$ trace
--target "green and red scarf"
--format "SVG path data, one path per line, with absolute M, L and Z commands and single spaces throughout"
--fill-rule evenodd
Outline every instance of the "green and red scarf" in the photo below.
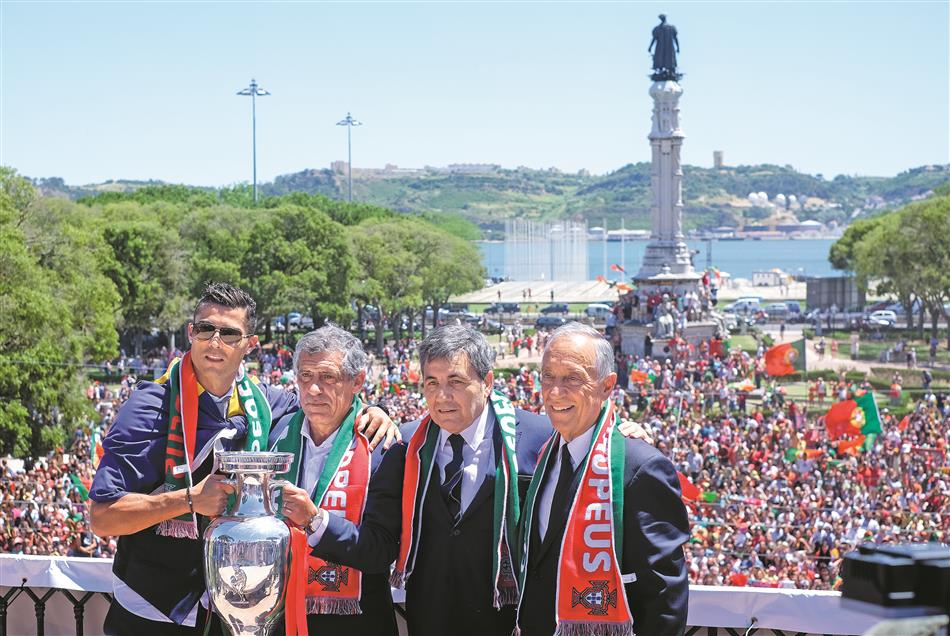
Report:
M 201 449 L 196 464 L 195 451 L 197 427 L 199 387 L 191 359 L 191 352 L 187 352 L 183 358 L 174 360 L 167 373 L 170 389 L 169 423 L 166 446 L 164 491 L 171 492 L 193 487 L 192 471 L 204 461 L 209 448 Z M 236 379 L 236 391 L 241 408 L 248 421 L 248 431 L 244 450 L 259 451 L 266 446 L 272 418 L 270 406 L 263 392 L 245 371 L 242 364 Z M 195 514 L 191 512 L 159 523 L 156 531 L 160 535 L 180 538 L 199 539 L 198 522 Z
M 625 442 L 618 430 L 613 404 L 607 400 L 594 427 L 592 446 L 583 465 L 582 478 L 571 507 L 558 555 L 555 609 L 555 636 L 633 636 L 632 618 L 623 585 L 619 557 L 623 552 L 623 532 L 615 527 L 623 518 L 623 480 L 625 460 Z M 548 466 L 559 447 L 560 436 L 555 432 L 544 448 L 526 497 L 526 517 L 522 538 L 522 556 L 519 580 L 522 591 L 528 582 L 526 578 L 531 533 L 534 522 L 536 498 Z
M 494 493 L 492 573 L 494 607 L 499 609 L 504 605 L 513 605 L 517 603 L 519 589 L 514 574 L 513 564 L 517 562 L 513 551 L 517 546 L 517 531 L 520 513 L 520 505 L 517 481 L 518 469 L 515 449 L 516 429 L 515 409 L 508 398 L 500 392 L 494 392 L 488 397 L 501 437 L 502 458 L 496 458 Z M 403 587 L 411 574 L 416 558 L 423 517 L 423 504 L 435 465 L 436 448 L 441 430 L 427 413 L 409 442 L 406 458 L 402 500 L 402 524 L 399 555 L 390 582 L 394 587 Z
M 356 428 L 356 420 L 363 407 L 359 397 L 354 397 L 351 407 L 339 428 L 324 466 L 311 496 L 315 504 L 331 514 L 340 514 L 355 525 L 360 525 L 365 506 L 371 470 L 371 462 L 368 439 Z M 361 613 L 360 605 L 362 574 L 359 570 L 326 561 L 310 554 L 309 545 L 293 547 L 292 560 L 303 570 L 302 562 L 307 564 L 305 574 L 291 581 L 287 594 L 289 603 L 295 608 L 303 607 L 302 596 L 306 597 L 306 613 L 352 615 Z M 301 429 L 307 421 L 301 409 L 293 417 L 281 437 L 276 441 L 272 451 L 294 453 L 294 459 L 286 479 L 298 485 L 303 471 Z

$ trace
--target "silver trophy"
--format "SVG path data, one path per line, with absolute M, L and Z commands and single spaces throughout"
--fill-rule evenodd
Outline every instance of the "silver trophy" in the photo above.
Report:
M 218 454 L 219 471 L 234 474 L 235 500 L 234 508 L 211 522 L 204 534 L 204 552 L 206 584 L 212 608 L 217 612 L 234 635 L 267 636 L 283 611 L 290 561 L 290 531 L 286 524 L 275 516 L 272 491 L 287 482 L 272 479 L 272 475 L 288 471 L 293 461 L 293 453 L 259 452 L 223 452 Z

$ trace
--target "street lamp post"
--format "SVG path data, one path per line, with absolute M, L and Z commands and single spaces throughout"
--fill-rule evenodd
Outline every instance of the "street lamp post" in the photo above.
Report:
M 348 148 L 348 200 L 352 203 L 352 158 L 351 131 L 353 126 L 361 126 L 363 123 L 353 118 L 348 111 L 346 118 L 336 123 L 337 126 L 347 126 Z
M 256 205 L 258 199 L 257 188 L 256 165 L 256 96 L 267 96 L 271 94 L 262 88 L 261 90 L 253 77 L 249 86 L 236 94 L 242 96 L 251 96 L 252 100 L 252 153 L 253 175 L 253 198 Z

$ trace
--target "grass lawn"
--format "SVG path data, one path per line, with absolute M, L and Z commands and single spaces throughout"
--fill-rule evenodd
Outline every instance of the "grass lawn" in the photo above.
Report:
M 902 331 L 883 334 L 883 339 L 879 340 L 872 339 L 869 335 L 862 333 L 859 344 L 859 355 L 858 359 L 872 362 L 883 361 L 883 352 L 892 348 L 903 337 L 907 347 L 916 347 L 918 366 L 929 362 L 929 332 L 925 332 L 925 339 L 921 340 L 916 338 L 917 332 Z M 824 336 L 827 342 L 833 339 L 839 343 L 839 356 L 850 356 L 850 334 L 846 332 L 836 332 L 833 338 L 826 332 Z M 950 352 L 946 347 L 946 331 L 941 331 L 938 336 L 940 343 L 938 347 L 936 359 L 937 364 L 950 364 Z M 903 363 L 906 359 L 904 352 L 891 357 L 891 362 Z

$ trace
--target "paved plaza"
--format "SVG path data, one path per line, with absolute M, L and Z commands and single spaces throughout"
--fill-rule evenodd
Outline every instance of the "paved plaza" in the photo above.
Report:
M 450 301 L 464 303 L 525 302 L 544 304 L 551 303 L 553 290 L 553 302 L 580 303 L 612 302 L 618 299 L 617 291 L 604 282 L 592 281 L 508 281 L 492 285 L 473 292 L 452 297 Z M 719 301 L 729 301 L 746 296 L 758 296 L 764 301 L 801 300 L 806 299 L 806 286 L 804 282 L 794 282 L 785 287 L 771 286 L 753 286 L 750 282 L 742 280 L 728 282 L 719 289 L 718 297 Z

